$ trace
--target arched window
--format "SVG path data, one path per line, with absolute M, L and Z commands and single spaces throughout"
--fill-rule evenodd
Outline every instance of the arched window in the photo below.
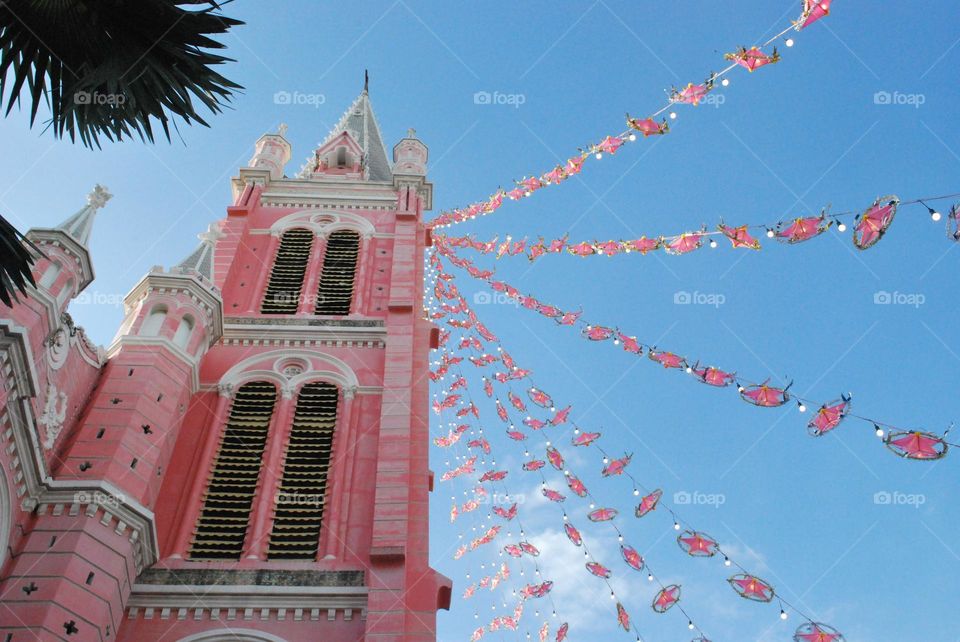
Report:
M 190 549 L 190 557 L 194 559 L 239 559 L 241 555 L 263 457 L 268 431 L 276 400 L 276 389 L 272 383 L 259 381 L 247 383 L 239 387 L 234 398 L 226 425 L 222 432 L 219 446 Z
M 336 149 L 336 165 L 338 168 L 342 168 L 346 167 L 347 163 L 347 149 L 342 146 Z
M 151 310 L 147 317 L 141 325 L 139 334 L 143 336 L 155 336 L 159 335 L 162 326 L 166 318 L 168 311 L 167 307 L 163 305 L 156 305 Z
M 183 316 L 179 324 L 173 339 L 174 343 L 181 348 L 186 349 L 188 345 L 195 325 L 193 317 L 189 314 Z
M 261 306 L 261 314 L 295 314 L 301 297 L 303 282 L 313 240 L 312 231 L 296 228 L 284 232 L 275 258 L 267 288 Z
M 280 485 L 278 491 L 272 531 L 269 542 L 268 559 L 315 559 L 318 552 L 319 538 L 326 497 L 326 492 L 337 414 L 339 392 L 337 386 L 323 381 L 303 385 L 298 397 L 292 426 L 286 448 Z
M 58 260 L 53 260 L 45 271 L 40 280 L 40 286 L 45 289 L 49 289 L 54 284 L 62 269 L 62 265 Z
M 353 297 L 360 241 L 359 233 L 349 230 L 337 230 L 330 234 L 326 247 L 318 291 L 318 298 L 314 313 L 322 315 L 349 315 Z

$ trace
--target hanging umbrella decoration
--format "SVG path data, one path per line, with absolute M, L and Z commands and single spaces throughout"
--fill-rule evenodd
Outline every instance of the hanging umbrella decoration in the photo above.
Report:
M 760 602 L 769 602 L 773 600 L 775 593 L 774 588 L 760 578 L 747 574 L 739 574 L 732 577 L 727 580 L 735 592 L 743 598 Z
M 785 387 L 781 388 L 768 385 L 769 380 L 764 383 L 738 387 L 741 397 L 750 404 L 760 407 L 778 407 L 783 405 L 791 399 L 788 390 L 792 386 L 792 382 Z
M 782 222 L 778 224 L 775 230 L 768 230 L 767 236 L 789 244 L 795 244 L 807 241 L 826 232 L 832 226 L 833 221 L 827 219 L 826 210 L 822 210 L 820 216 L 798 217 L 788 223 Z
M 795 29 L 799 31 L 805 28 L 811 24 L 829 15 L 830 11 L 831 0 L 802 0 L 802 12 L 800 18 L 794 22 Z
M 636 508 L 635 515 L 637 518 L 641 518 L 656 508 L 662 496 L 662 489 L 657 489 L 643 497 L 640 503 Z
M 678 544 L 683 551 L 692 557 L 713 557 L 718 552 L 719 548 L 718 542 L 711 537 L 703 533 L 694 531 L 685 531 L 678 536 L 677 540 Z
M 842 634 L 834 628 L 825 624 L 814 622 L 808 622 L 801 625 L 796 631 L 793 638 L 794 642 L 844 642 L 844 638 Z
M 947 221 L 947 231 L 948 237 L 957 242 L 960 242 L 960 202 L 952 206 L 948 214 Z
M 664 613 L 679 602 L 681 593 L 681 586 L 673 584 L 665 587 L 660 590 L 655 597 L 652 603 L 653 610 L 658 613 Z
M 754 46 L 748 49 L 741 46 L 736 52 L 725 54 L 725 58 L 734 62 L 752 72 L 764 66 L 778 62 L 780 57 L 775 46 L 771 54 L 766 54 L 758 47 Z
M 884 438 L 884 442 L 888 449 L 903 458 L 915 460 L 935 460 L 944 457 L 948 450 L 948 445 L 943 438 L 932 433 L 914 430 L 915 431 L 896 431 L 888 433 Z
M 808 433 L 812 436 L 821 436 L 829 432 L 835 428 L 841 423 L 848 413 L 851 405 L 851 395 L 842 395 L 840 399 L 823 404 L 808 424 Z
M 897 196 L 888 196 L 877 199 L 869 209 L 857 217 L 853 237 L 853 242 L 858 249 L 865 250 L 870 248 L 882 239 L 893 221 L 900 201 Z

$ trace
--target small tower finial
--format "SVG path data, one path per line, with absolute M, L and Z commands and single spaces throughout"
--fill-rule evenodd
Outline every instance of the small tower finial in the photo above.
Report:
M 278 133 L 281 137 L 285 137 L 286 132 L 288 129 L 288 125 L 285 123 L 281 123 L 278 127 Z
M 369 78 L 368 70 L 365 69 L 364 76 L 364 86 L 363 91 L 364 93 L 368 93 Z

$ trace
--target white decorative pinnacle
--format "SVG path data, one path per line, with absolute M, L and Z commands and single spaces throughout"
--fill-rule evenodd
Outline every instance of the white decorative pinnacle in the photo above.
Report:
M 105 187 L 97 183 L 94 188 L 87 196 L 87 205 L 94 209 L 99 209 L 105 206 L 105 205 L 113 196 Z
M 285 137 L 285 135 L 288 129 L 288 125 L 285 123 L 281 123 L 278 127 L 278 133 L 281 137 Z
M 209 225 L 207 230 L 198 234 L 197 237 L 200 241 L 210 244 L 215 244 L 217 240 L 227 235 L 219 229 L 218 223 L 212 221 Z

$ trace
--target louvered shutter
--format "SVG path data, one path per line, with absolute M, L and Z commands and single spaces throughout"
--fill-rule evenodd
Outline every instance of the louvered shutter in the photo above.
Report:
M 349 315 L 354 291 L 360 240 L 359 234 L 348 230 L 339 230 L 330 234 L 326 247 L 318 291 L 318 297 L 315 313 L 321 315 Z
M 276 400 L 276 390 L 273 384 L 265 382 L 251 382 L 243 385 L 236 391 L 227 423 L 222 433 L 218 452 L 203 500 L 203 506 L 195 529 L 189 556 L 194 559 L 240 559 L 250 516 L 253 497 L 261 467 L 269 426 Z
M 284 232 L 275 258 L 267 288 L 262 302 L 261 314 L 295 314 L 301 297 L 304 278 L 313 240 L 313 232 L 303 229 L 292 229 Z
M 338 387 L 323 381 L 304 385 L 299 393 L 292 427 L 286 449 L 269 546 L 269 559 L 314 559 L 318 551 L 320 529 L 324 510 L 338 404 Z

